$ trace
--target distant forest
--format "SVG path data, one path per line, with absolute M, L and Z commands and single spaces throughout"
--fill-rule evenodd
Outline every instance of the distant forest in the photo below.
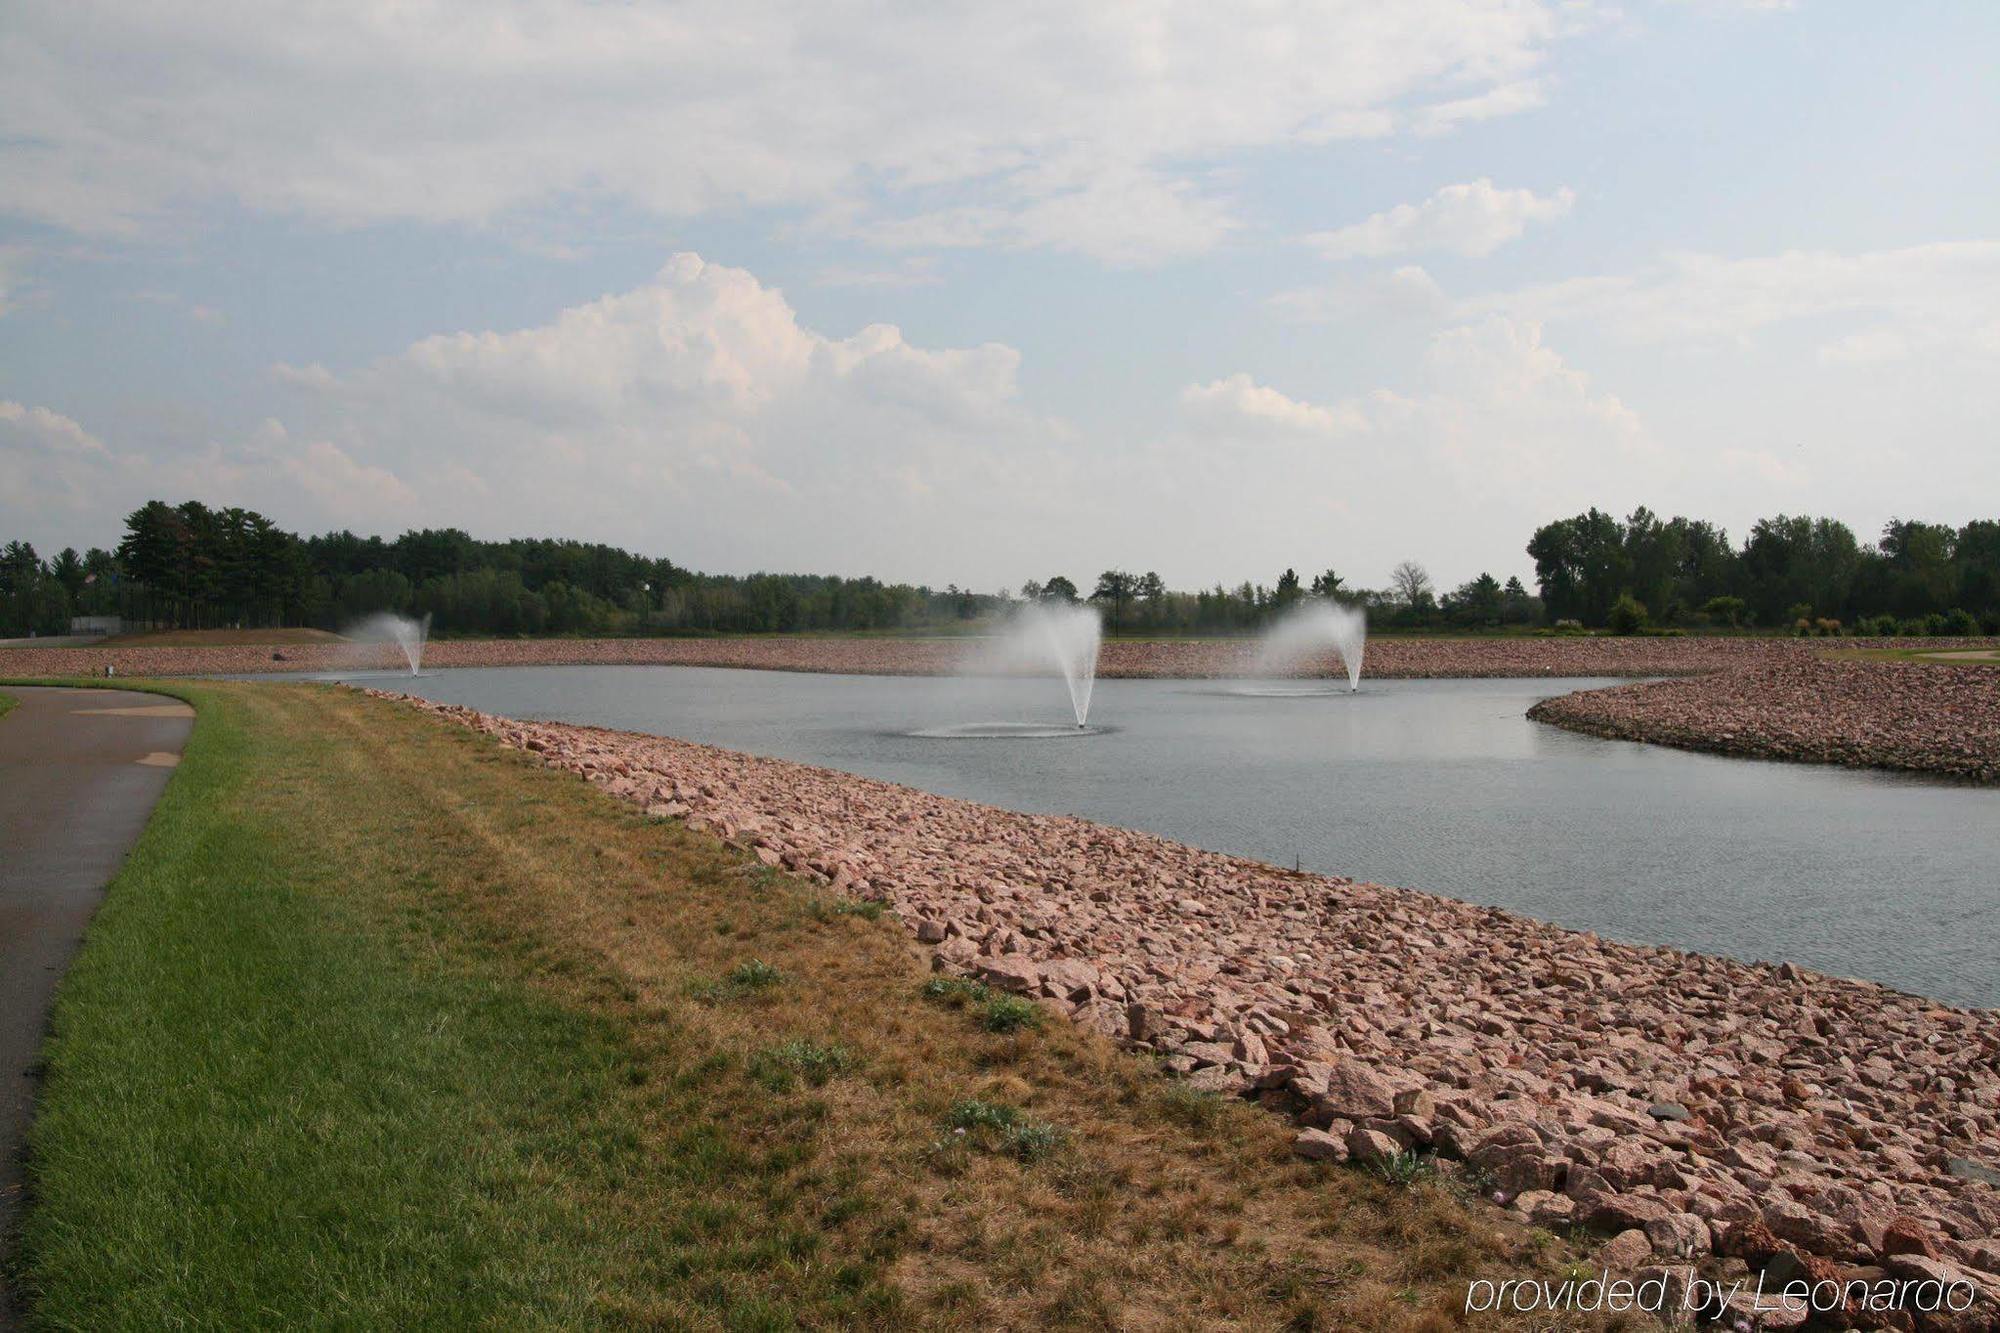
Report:
M 1388 589 L 1354 588 L 1334 571 L 1190 592 L 1169 590 L 1157 574 L 1106 570 L 1088 588 L 1060 575 L 995 594 L 807 574 L 708 575 L 602 544 L 546 539 L 481 541 L 453 528 L 410 531 L 392 540 L 340 532 L 300 538 L 250 510 L 153 501 L 131 513 L 116 548 L 66 549 L 48 560 L 19 540 L 0 548 L 0 636 L 64 633 L 73 615 L 108 615 L 170 628 L 314 626 L 333 630 L 377 610 L 432 616 L 433 632 L 468 635 L 683 634 L 822 631 L 934 631 L 964 630 L 1021 600 L 1087 600 L 1099 605 L 1113 633 L 1215 634 L 1249 632 L 1300 599 L 1319 596 L 1365 606 L 1373 627 L 1414 630 L 1609 630 L 1622 633 L 1751 628 L 1816 634 L 1967 634 L 2000 632 L 2000 521 L 1976 521 L 1961 527 L 1895 519 L 1866 546 L 1836 519 L 1782 516 L 1757 522 L 1739 548 L 1715 524 L 1638 510 L 1623 521 L 1596 509 L 1540 527 L 1526 546 L 1536 568 L 1537 590 L 1484 575 L 1442 591 L 1413 560 L 1397 566 Z

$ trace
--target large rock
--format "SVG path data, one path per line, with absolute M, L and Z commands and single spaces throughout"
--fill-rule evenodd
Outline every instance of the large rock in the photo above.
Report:
M 1387 1081 L 1357 1060 L 1343 1059 L 1333 1064 L 1327 1073 L 1325 1089 L 1314 1098 L 1314 1112 L 1324 1118 L 1338 1117 L 1351 1119 L 1388 1118 L 1394 1115 L 1395 1091 Z
M 1946 1161 L 1946 1173 L 1957 1178 L 2000 1189 L 2000 1169 L 1965 1157 L 1951 1156 Z
M 1041 987 L 1044 995 L 1073 1002 L 1081 1002 L 1092 998 L 1098 984 L 1098 972 L 1094 966 L 1076 959 L 1061 959 L 1042 964 L 1040 968 Z
M 1293 1146 L 1295 1153 L 1309 1160 L 1317 1161 L 1346 1162 L 1349 1158 L 1349 1150 L 1343 1138 L 1323 1130 L 1306 1128 L 1299 1131 L 1294 1140 Z
M 1637 1195 L 1607 1194 L 1595 1197 L 1583 1216 L 1586 1225 L 1602 1230 L 1646 1229 L 1656 1224 L 1666 1225 L 1677 1214 L 1657 1198 Z
M 1707 1253 L 1712 1246 L 1708 1225 L 1700 1218 L 1690 1213 L 1671 1212 L 1648 1220 L 1642 1225 L 1655 1253 L 1666 1257 L 1682 1259 L 1697 1258 Z
M 1916 1220 L 1907 1216 L 1899 1215 L 1887 1221 L 1878 1248 L 1882 1257 L 1912 1255 L 1930 1258 L 1937 1258 L 1936 1242 L 1932 1231 Z
M 996 957 L 982 958 L 974 964 L 973 973 L 977 979 L 996 989 L 1019 994 L 1030 994 L 1040 985 L 1041 968 L 1033 959 L 1024 954 L 1004 954 Z
M 1871 1257 L 1865 1248 L 1856 1242 L 1852 1227 L 1812 1208 L 1787 1200 L 1775 1200 L 1764 1207 L 1762 1215 L 1765 1224 L 1776 1237 L 1792 1243 L 1807 1252 L 1850 1261 L 1861 1261 Z
M 1351 1159 L 1367 1165 L 1378 1165 L 1395 1158 L 1404 1151 L 1404 1147 L 1386 1133 L 1363 1125 L 1358 1125 L 1347 1135 L 1346 1146 Z
M 1598 1260 L 1615 1274 L 1626 1274 L 1635 1270 L 1652 1256 L 1652 1246 L 1645 1232 L 1637 1229 L 1629 1229 L 1621 1232 L 1604 1243 L 1598 1251 Z
M 1129 1038 L 1135 1042 L 1150 1043 L 1156 1042 L 1168 1034 L 1168 1021 L 1165 1013 L 1155 1006 L 1136 1001 L 1129 1004 L 1126 1009 L 1127 1031 Z
M 1576 1208 L 1574 1201 L 1563 1195 L 1547 1190 L 1527 1190 L 1513 1198 L 1512 1209 L 1531 1225 L 1552 1230 L 1568 1225 L 1573 1219 Z
M 1485 1143 L 1475 1147 L 1466 1159 L 1468 1164 L 1486 1175 L 1495 1189 L 1509 1196 L 1531 1191 L 1554 1191 L 1560 1183 L 1565 1164 L 1562 1159 L 1551 1156 L 1538 1139 L 1531 1143 L 1502 1141 Z

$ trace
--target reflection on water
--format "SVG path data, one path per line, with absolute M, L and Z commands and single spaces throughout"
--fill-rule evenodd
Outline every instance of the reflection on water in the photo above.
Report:
M 2000 1005 L 2000 793 L 1873 773 L 1736 760 L 1590 738 L 1528 722 L 1522 715 L 1535 700 L 1603 681 L 1363 681 L 1358 695 L 1288 684 L 1102 680 L 1090 718 L 1105 731 L 1076 737 L 1063 682 L 831 676 L 671 667 L 457 669 L 384 685 L 497 713 L 647 731 L 829 766 L 1031 812 L 1072 813 L 1279 863 L 1420 888 L 1626 939 L 1807 965 L 1969 1004 Z M 1072 736 L 1066 745 L 1021 738 L 913 736 L 913 732 L 998 720 Z

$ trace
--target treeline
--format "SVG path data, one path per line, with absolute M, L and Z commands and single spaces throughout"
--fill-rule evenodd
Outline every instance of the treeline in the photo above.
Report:
M 116 547 L 42 557 L 22 541 L 0 547 L 0 636 L 62 633 L 75 615 L 107 615 L 172 628 L 312 626 L 333 630 L 378 610 L 431 616 L 434 633 L 488 635 L 957 630 L 987 619 L 1018 600 L 1088 600 L 1101 608 L 1111 633 L 1224 634 L 1252 632 L 1301 599 L 1324 597 L 1363 606 L 1377 630 L 1720 629 L 1926 634 L 2000 632 L 2000 522 L 1977 521 L 1962 528 L 1895 519 L 1871 546 L 1834 519 L 1782 516 L 1757 522 L 1740 548 L 1713 523 L 1638 510 L 1622 521 L 1595 509 L 1538 528 L 1526 549 L 1535 562 L 1538 591 L 1485 574 L 1441 592 L 1416 562 L 1400 563 L 1386 589 L 1353 588 L 1332 569 L 1305 580 L 1288 568 L 1272 583 L 1175 592 L 1154 572 L 1104 571 L 1086 592 L 1064 575 L 1027 583 L 1011 594 L 796 574 L 707 575 L 607 545 L 542 539 L 483 542 L 455 529 L 412 530 L 392 540 L 340 532 L 301 538 L 252 510 L 152 501 L 132 513 Z
M 1005 599 L 963 591 L 811 575 L 709 576 L 603 544 L 537 539 L 486 542 L 454 529 L 414 530 L 392 540 L 342 531 L 308 538 L 288 533 L 254 510 L 152 501 L 130 514 L 121 540 L 112 549 L 66 550 L 47 561 L 19 540 L 0 547 L 0 636 L 65 633 L 73 616 L 114 614 L 129 621 L 174 628 L 311 626 L 331 630 L 383 609 L 432 617 L 433 633 L 480 635 L 683 633 L 843 630 L 907 630 L 955 626 L 990 614 Z
M 1478 629 L 1534 626 L 1542 620 L 1541 602 L 1514 577 L 1502 584 L 1487 573 L 1439 595 L 1421 565 L 1405 561 L 1396 568 L 1389 588 L 1376 590 L 1351 586 L 1330 568 L 1303 583 L 1295 570 L 1285 569 L 1271 585 L 1248 582 L 1193 592 L 1170 591 L 1156 572 L 1135 575 L 1118 569 L 1104 572 L 1086 596 L 1065 576 L 1023 584 L 1019 594 L 1022 600 L 1087 600 L 1101 607 L 1106 628 L 1112 633 L 1180 635 L 1252 633 L 1299 601 L 1318 596 L 1366 608 L 1370 624 L 1378 629 Z
M 1713 523 L 1680 517 L 1664 520 L 1642 507 L 1622 521 L 1596 509 L 1540 527 L 1529 544 L 1546 613 L 1551 619 L 1629 631 L 1649 626 L 1752 626 L 1814 633 L 1978 634 L 2000 632 L 2000 521 L 1978 520 L 1959 527 L 1895 518 L 1873 544 L 1864 545 L 1847 526 L 1833 519 L 1782 515 L 1756 522 L 1739 548 Z

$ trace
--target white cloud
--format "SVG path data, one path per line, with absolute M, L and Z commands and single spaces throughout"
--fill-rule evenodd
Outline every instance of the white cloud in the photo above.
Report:
M 1285 319 L 1303 323 L 1317 323 L 1345 317 L 1384 320 L 1440 317 L 1448 313 L 1452 304 L 1430 273 L 1419 265 L 1403 265 L 1387 273 L 1370 272 L 1341 279 L 1329 285 L 1283 291 L 1267 298 L 1266 305 Z
M 394 356 L 351 372 L 279 367 L 279 377 L 304 392 L 299 416 L 357 466 L 390 473 L 429 522 L 455 523 L 482 533 L 564 533 L 617 542 L 709 567 L 772 566 L 947 578 L 994 544 L 1060 520 L 1074 465 L 1064 456 L 1065 430 L 1019 403 L 1016 351 L 999 344 L 945 350 L 914 346 L 893 326 L 873 325 L 840 339 L 803 327 L 782 294 L 746 273 L 683 254 L 639 288 L 564 310 L 548 323 L 511 332 L 462 332 L 426 338 Z
M 1041 248 L 1088 255 L 1116 265 L 1150 265 L 1204 252 L 1241 224 L 1222 201 L 1202 194 L 1194 184 L 1151 172 L 1109 168 L 1071 182 L 1070 173 L 1038 169 L 1015 178 L 1014 201 L 1000 205 L 962 205 L 890 219 L 872 219 L 844 230 L 874 245 L 886 248 L 959 248 L 991 246 L 1015 250 Z
M 1529 79 L 1500 85 L 1478 94 L 1437 104 L 1423 109 L 1416 115 L 1414 128 L 1421 137 L 1448 133 L 1463 125 L 1516 114 L 1541 107 L 1546 101 L 1546 93 L 1541 80 Z
M 1576 195 L 1566 187 L 1541 197 L 1529 189 L 1499 189 L 1487 178 L 1445 187 L 1420 204 L 1402 204 L 1350 226 L 1309 235 L 1306 240 L 1327 259 L 1340 260 L 1437 250 L 1472 257 L 1485 256 L 1522 235 L 1530 223 L 1551 221 L 1569 214 Z
M 890 267 L 833 266 L 822 270 L 812 279 L 814 286 L 840 288 L 906 288 L 935 285 L 943 280 L 936 259 L 930 256 L 914 256 Z
M 458 525 L 482 535 L 557 534 L 616 542 L 708 569 L 796 568 L 998 586 L 1059 569 L 1142 563 L 1187 581 L 1325 559 L 1369 580 L 1410 550 L 1410 496 L 1424 497 L 1424 553 L 1442 571 L 1498 564 L 1546 509 L 1600 500 L 1609 470 L 1649 456 L 1634 416 L 1542 343 L 1534 327 L 1496 319 L 1438 334 L 1417 383 L 1350 395 L 1295 397 L 1241 372 L 1181 389 L 1175 428 L 1162 439 L 1087 435 L 1024 404 L 1016 384 L 1020 357 L 1005 345 L 926 349 L 881 324 L 838 338 L 802 326 L 784 296 L 747 273 L 682 254 L 641 287 L 570 308 L 531 328 L 439 334 L 359 369 L 277 368 L 297 407 L 236 437 L 154 457 L 107 448 L 71 419 L 10 403 L 0 414 L 0 529 L 81 541 L 108 541 L 127 511 L 150 495 L 252 505 L 292 528 L 392 531 L 409 524 Z M 69 516 L 55 535 L 48 502 Z
M 286 517 L 296 525 L 379 525 L 420 520 L 412 493 L 384 468 L 361 465 L 326 440 L 294 441 L 277 421 L 266 421 L 234 443 L 210 442 L 190 452 L 117 451 L 73 419 L 45 407 L 0 400 L 0 532 L 61 532 L 61 540 L 77 545 L 114 543 L 126 514 L 147 499 L 197 498 L 216 505 L 241 504 Z
M 1211 533 L 1218 546 L 1203 555 L 1210 567 L 1266 569 L 1335 567 L 1356 581 L 1381 583 L 1396 559 L 1416 555 L 1450 584 L 1479 570 L 1527 574 L 1521 546 L 1537 524 L 1593 504 L 1639 503 L 1658 490 L 1680 462 L 1655 444 L 1636 413 L 1549 347 L 1533 324 L 1493 318 L 1438 331 L 1411 381 L 1323 403 L 1298 402 L 1240 374 L 1182 391 L 1182 428 L 1144 472 L 1156 489 L 1136 496 L 1133 508 L 1156 519 L 1172 515 L 1178 543 L 1196 542 Z M 1232 446 L 1249 436 L 1260 441 L 1254 455 Z
M 0 528 L 11 536 L 35 530 L 37 525 L 88 511 L 96 501 L 95 486 L 111 469 L 113 458 L 104 444 L 71 418 L 44 407 L 0 399 Z
M 1387 388 L 1368 395 L 1367 410 L 1379 446 L 1414 464 L 1395 486 L 1398 493 L 1423 496 L 1424 521 L 1447 549 L 1457 546 L 1463 562 L 1491 562 L 1514 549 L 1547 516 L 1626 497 L 1636 502 L 1659 487 L 1675 463 L 1652 439 L 1633 410 L 1544 343 L 1541 328 L 1531 323 L 1493 318 L 1438 331 L 1426 350 L 1421 386 L 1409 393 Z
M 1540 325 L 1500 317 L 1441 331 L 1432 340 L 1425 359 L 1432 389 L 1419 399 L 1388 405 L 1393 414 L 1413 405 L 1437 434 L 1461 450 L 1489 455 L 1502 449 L 1513 456 L 1509 472 L 1522 468 L 1548 473 L 1578 464 L 1581 454 L 1633 454 L 1646 448 L 1638 416 L 1616 396 L 1596 389 L 1589 378 L 1544 342 Z
M 104 445 L 74 420 L 43 407 L 26 405 L 10 400 L 0 400 L 0 439 L 10 451 L 33 452 L 49 456 L 88 458 L 108 455 Z
M 21 274 L 24 267 L 27 252 L 23 247 L 0 245 L 0 318 L 20 308 L 20 296 L 23 286 Z
M 1350 403 L 1330 408 L 1291 398 L 1275 389 L 1255 382 L 1249 374 L 1241 372 L 1205 384 L 1189 385 L 1178 396 L 1184 417 L 1219 436 L 1232 437 L 1278 433 L 1325 436 L 1367 429 L 1366 417 Z
M 1205 184 L 1198 167 L 1238 151 L 1385 133 L 1412 115 L 1431 126 L 1528 106 L 1524 87 L 1564 24 L 1547 0 L 1278 3 L 1249 10 L 1197 3 L 1084 9 L 1055 0 L 905 8 L 862 16 L 842 7 L 716 0 L 599 5 L 560 0 L 498 0 L 481 5 L 170 9 L 92 0 L 22 0 L 0 34 L 0 174 L 10 183 L 0 207 L 23 217 L 96 233 L 139 230 L 158 214 L 218 199 L 340 226 L 391 220 L 485 224 L 567 198 L 620 200 L 665 217 L 770 205 L 847 218 L 858 233 L 896 241 L 1058 246 L 1129 263 L 1185 254 L 1212 243 L 1234 224 L 1230 202 Z
M 1703 254 L 1678 254 L 1633 274 L 1590 277 L 1474 299 L 1461 305 L 1465 312 L 1501 311 L 1547 321 L 1587 321 L 1633 341 L 1741 344 L 1764 331 L 1793 326 L 1819 345 L 1821 359 L 1842 364 L 1906 359 L 1920 354 L 1992 359 L 2000 348 L 2000 241 L 1966 241 L 1846 254 L 1829 251 L 1788 251 L 1776 255 L 1735 259 Z

